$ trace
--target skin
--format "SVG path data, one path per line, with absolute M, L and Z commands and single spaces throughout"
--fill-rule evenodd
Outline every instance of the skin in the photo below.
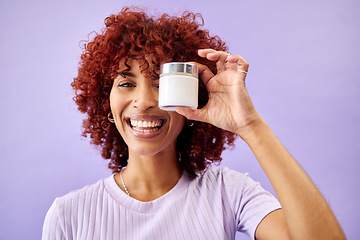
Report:
M 117 129 L 128 146 L 129 152 L 129 159 L 127 167 L 123 172 L 123 179 L 132 197 L 141 201 L 151 201 L 163 195 L 176 185 L 181 175 L 176 154 L 176 140 L 184 125 L 185 118 L 177 113 L 164 111 L 158 107 L 158 80 L 153 81 L 147 78 L 139 71 L 139 62 L 132 60 L 128 62 L 131 67 L 131 71 L 127 73 L 125 78 L 120 75 L 114 80 L 113 86 L 110 95 L 110 105 L 111 109 Z M 129 118 L 139 120 L 143 120 L 152 121 L 161 119 L 164 123 L 160 130 L 155 135 L 152 133 L 148 134 L 135 131 L 129 126 Z M 118 173 L 115 178 L 120 188 L 124 190 Z
M 196 63 L 200 70 L 200 77 L 207 87 L 209 94 L 209 100 L 205 108 L 193 110 L 186 108 L 177 108 L 177 112 L 168 112 L 160 110 L 157 105 L 157 83 L 145 78 L 137 69 L 139 64 L 135 61 L 131 62 L 133 76 L 125 79 L 117 78 L 114 82 L 110 97 L 111 108 L 117 128 L 129 147 L 129 163 L 123 173 L 123 178 L 132 197 L 141 201 L 151 201 L 161 196 L 174 187 L 181 175 L 176 156 L 176 139 L 184 124 L 185 118 L 206 122 L 239 135 L 250 147 L 270 181 L 283 208 L 267 215 L 259 225 L 256 231 L 256 240 L 275 239 L 346 239 L 344 234 L 336 218 L 320 192 L 315 185 L 296 161 L 288 152 L 280 142 L 266 123 L 257 112 L 250 98 L 245 86 L 246 73 L 237 70 L 248 71 L 248 63 L 240 56 L 210 49 L 205 49 L 198 52 L 199 56 L 216 62 L 218 72 L 215 76 L 206 66 Z M 156 116 L 166 119 L 166 124 L 161 128 L 162 132 L 150 140 L 134 136 L 127 122 L 127 118 L 134 115 L 142 115 Z M 131 80 L 133 85 L 130 89 L 120 84 Z M 114 177 L 120 188 L 124 190 L 118 174 Z
M 230 56 L 226 53 L 208 49 L 198 51 L 199 56 L 206 58 L 217 63 L 218 74 L 214 75 L 205 65 L 196 64 L 200 67 L 200 76 L 206 85 L 209 93 L 209 101 L 205 108 L 194 110 L 179 107 L 177 111 L 190 119 L 207 122 L 237 134 L 248 144 L 270 181 L 283 208 L 269 214 L 259 225 L 256 231 L 256 238 L 261 240 L 270 239 L 346 239 L 345 235 L 332 211 L 320 192 L 305 172 L 280 142 L 266 123 L 256 111 L 245 86 L 246 73 L 237 70 L 248 71 L 248 63 L 239 55 Z

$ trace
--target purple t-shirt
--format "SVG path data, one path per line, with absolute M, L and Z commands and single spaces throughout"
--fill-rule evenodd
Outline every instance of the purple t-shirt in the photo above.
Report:
M 121 190 L 116 183 L 113 175 L 94 184 L 83 188 L 56 199 L 50 208 L 46 216 L 43 228 L 42 240 L 49 239 L 105 239 L 188 239 L 234 239 L 236 231 L 245 232 L 253 239 L 256 228 L 263 218 L 271 212 L 281 207 L 278 201 L 268 192 L 246 174 L 242 174 L 225 167 L 221 169 L 209 169 L 193 180 L 189 180 L 185 172 L 178 182 L 169 192 L 157 199 L 149 202 L 142 202 L 130 197 Z

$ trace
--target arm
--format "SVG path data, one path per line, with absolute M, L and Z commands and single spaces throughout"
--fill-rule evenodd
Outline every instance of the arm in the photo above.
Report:
M 59 201 L 60 200 L 56 199 L 51 206 L 46 215 L 45 220 L 43 225 L 42 236 L 42 240 L 55 240 L 53 239 L 60 240 L 66 240 L 66 237 L 64 233 L 64 228 L 63 221 L 61 221 L 61 219 L 59 211 Z
M 243 136 L 244 140 L 252 150 L 261 166 L 268 177 L 274 189 L 283 208 L 282 212 L 274 212 L 268 215 L 259 226 L 256 232 L 257 239 L 275 239 L 273 238 L 267 238 L 267 233 L 273 229 L 274 234 L 283 234 L 280 232 L 276 233 L 275 231 L 284 231 L 285 226 L 278 226 L 278 228 L 273 228 L 279 222 L 285 222 L 291 239 L 345 239 L 344 234 L 332 211 L 318 189 L 305 172 L 279 141 L 266 123 L 261 118 L 259 121 L 253 124 Z
M 200 56 L 217 62 L 217 74 L 215 75 L 204 65 L 198 64 L 200 71 L 200 76 L 206 85 L 209 92 L 209 101 L 204 108 L 195 110 L 178 107 L 177 111 L 190 119 L 207 122 L 226 130 L 236 133 L 249 145 L 269 179 L 278 197 L 283 209 L 270 213 L 259 225 L 256 232 L 256 239 L 345 239 L 343 231 L 327 203 L 315 185 L 296 161 L 288 152 L 280 142 L 266 123 L 256 111 L 253 105 L 245 87 L 245 81 L 246 73 L 242 72 L 248 70 L 248 63 L 238 55 L 228 57 L 228 53 L 207 49 L 199 51 Z

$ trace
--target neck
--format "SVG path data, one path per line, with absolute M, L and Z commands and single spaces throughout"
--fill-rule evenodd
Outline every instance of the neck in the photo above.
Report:
M 129 161 L 127 167 L 123 171 L 122 176 L 127 189 L 131 197 L 141 201 L 151 201 L 165 194 L 173 188 L 181 177 L 181 170 L 178 163 L 176 152 L 163 152 L 153 156 L 140 156 L 129 151 Z M 123 191 L 124 189 L 118 173 L 116 177 L 118 184 Z

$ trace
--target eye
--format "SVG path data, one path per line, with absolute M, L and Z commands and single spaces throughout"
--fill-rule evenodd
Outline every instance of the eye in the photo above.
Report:
M 120 87 L 129 88 L 134 87 L 136 86 L 132 83 L 126 82 L 122 82 L 117 85 Z

